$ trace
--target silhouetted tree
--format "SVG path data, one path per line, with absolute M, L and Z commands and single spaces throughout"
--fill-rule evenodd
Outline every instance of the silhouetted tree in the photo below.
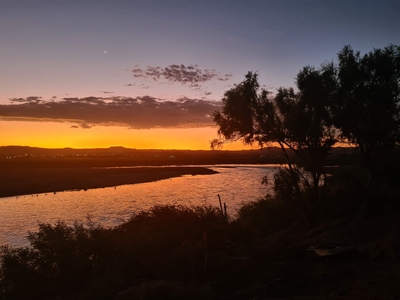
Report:
M 346 46 L 339 52 L 337 70 L 335 76 L 337 86 L 331 107 L 334 117 L 334 124 L 340 131 L 343 139 L 358 146 L 366 166 L 370 172 L 372 182 L 378 183 L 380 178 L 378 161 L 385 153 L 386 157 L 398 144 L 400 139 L 400 46 L 391 45 L 382 49 L 375 49 L 363 56 L 353 50 L 350 46 Z
M 329 151 L 336 141 L 334 130 L 331 123 L 328 108 L 331 86 L 335 83 L 331 74 L 334 70 L 333 66 L 326 66 L 320 70 L 310 67 L 303 68 L 297 76 L 296 83 L 299 91 L 295 92 L 293 88 L 279 88 L 274 98 L 266 89 L 260 89 L 257 73 L 249 72 L 245 77 L 244 81 L 224 93 L 222 111 L 214 111 L 213 119 L 219 127 L 218 132 L 219 138 L 212 141 L 212 146 L 219 146 L 227 141 L 243 140 L 246 145 L 257 141 L 261 146 L 270 143 L 278 143 L 287 161 L 288 165 L 286 172 L 290 175 L 295 191 L 296 198 L 301 204 L 304 212 L 310 220 L 315 211 L 319 206 L 319 189 L 321 178 L 324 174 L 323 165 Z M 302 187 L 306 189 L 311 197 L 306 202 L 301 192 Z M 293 160 L 291 153 L 295 154 Z

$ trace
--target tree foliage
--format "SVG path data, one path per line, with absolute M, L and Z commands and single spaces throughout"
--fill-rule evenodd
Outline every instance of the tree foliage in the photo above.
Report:
M 336 142 L 335 133 L 327 106 L 330 100 L 330 89 L 334 82 L 331 75 L 333 68 L 326 67 L 319 70 L 309 66 L 302 69 L 297 76 L 297 92 L 292 88 L 279 88 L 275 97 L 265 89 L 260 89 L 257 73 L 250 72 L 245 76 L 245 80 L 224 93 L 222 110 L 213 112 L 213 118 L 219 128 L 218 130 L 219 138 L 212 142 L 212 146 L 221 144 L 226 141 L 243 140 L 246 145 L 257 141 L 261 146 L 275 143 L 279 145 L 288 163 L 288 171 L 292 179 L 292 183 L 296 188 L 296 194 L 299 201 L 303 203 L 304 212 L 309 216 L 313 210 L 317 209 L 319 197 L 319 188 L 324 171 L 323 164 L 331 148 Z M 304 200 L 301 194 L 301 187 L 306 188 L 311 196 L 308 202 Z M 294 153 L 294 160 L 291 158 Z
M 333 77 L 336 83 L 336 87 L 333 91 L 331 109 L 333 113 L 335 126 L 340 130 L 342 139 L 358 146 L 365 162 L 366 167 L 370 170 L 372 180 L 379 180 L 378 161 L 384 154 L 386 155 L 398 145 L 400 140 L 400 46 L 390 45 L 382 49 L 375 49 L 363 56 L 349 46 L 345 46 L 338 54 L 338 63 L 335 67 L 336 71 Z
M 246 145 L 257 141 L 260 145 L 271 144 L 278 144 L 287 160 L 289 173 L 296 188 L 297 198 L 303 202 L 304 210 L 309 214 L 311 210 L 318 208 L 321 179 L 324 174 L 323 166 L 331 148 L 339 140 L 356 146 L 360 149 L 365 165 L 370 172 L 372 182 L 378 183 L 381 176 L 382 158 L 389 158 L 400 142 L 400 46 L 390 45 L 382 49 L 376 49 L 362 56 L 347 45 L 338 53 L 338 63 L 325 63 L 319 69 L 309 66 L 304 67 L 297 75 L 296 80 L 297 89 L 280 87 L 275 95 L 260 87 L 257 73 L 250 72 L 245 76 L 245 80 L 226 91 L 222 100 L 223 104 L 222 110 L 213 112 L 213 118 L 218 127 L 219 138 L 212 141 L 212 146 L 219 146 L 228 141 L 242 140 Z M 304 188 L 311 197 L 311 204 L 306 204 L 301 198 L 300 188 Z M 296 180 L 299 175 L 300 181 Z

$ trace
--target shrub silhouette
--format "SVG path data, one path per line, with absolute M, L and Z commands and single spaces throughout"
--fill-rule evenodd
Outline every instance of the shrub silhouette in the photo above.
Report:
M 164 279 L 190 281 L 203 276 L 205 249 L 204 233 L 207 232 L 207 245 L 214 252 L 222 249 L 227 236 L 226 221 L 218 209 L 211 207 L 190 207 L 171 205 L 156 206 L 147 211 L 140 212 L 126 222 L 115 228 L 104 228 L 90 223 L 85 225 L 76 223 L 72 227 L 61 221 L 54 224 L 39 224 L 39 232 L 29 233 L 30 247 L 15 249 L 8 247 L 1 247 L 1 287 L 6 299 L 40 299 L 71 296 L 85 292 L 88 299 L 93 296 L 108 299 L 117 290 L 122 290 L 143 281 Z

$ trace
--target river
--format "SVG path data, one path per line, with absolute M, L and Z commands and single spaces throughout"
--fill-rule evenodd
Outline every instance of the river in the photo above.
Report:
M 276 166 L 270 165 L 213 165 L 208 167 L 220 173 L 209 175 L 186 176 L 146 183 L 126 185 L 82 191 L 70 191 L 13 197 L 0 198 L 0 245 L 7 244 L 14 247 L 28 246 L 28 242 L 26 238 L 28 231 L 37 231 L 39 222 L 54 224 L 58 220 L 63 220 L 68 224 L 73 224 L 74 221 L 85 222 L 88 216 L 96 223 L 106 226 L 115 226 L 128 219 L 135 212 L 160 204 L 207 205 L 219 205 L 217 194 L 221 195 L 221 200 L 226 203 L 228 214 L 233 218 L 236 214 L 238 209 L 245 203 L 265 196 L 271 185 L 262 185 L 261 181 L 264 176 L 268 176 L 270 183 Z

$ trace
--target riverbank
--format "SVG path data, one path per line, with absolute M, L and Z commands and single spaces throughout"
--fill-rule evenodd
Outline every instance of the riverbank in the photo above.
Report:
M 207 168 L 201 167 L 174 167 L 170 166 L 166 167 L 140 167 L 118 168 L 97 168 L 69 167 L 65 165 L 61 167 L 37 166 L 33 166 L 28 164 L 15 167 L 2 168 L 2 172 L 0 172 L 0 197 L 7 197 L 31 194 L 58 192 L 69 190 L 82 190 L 98 188 L 111 187 L 120 185 L 141 183 L 161 180 L 186 175 L 199 175 L 216 174 L 217 172 Z

